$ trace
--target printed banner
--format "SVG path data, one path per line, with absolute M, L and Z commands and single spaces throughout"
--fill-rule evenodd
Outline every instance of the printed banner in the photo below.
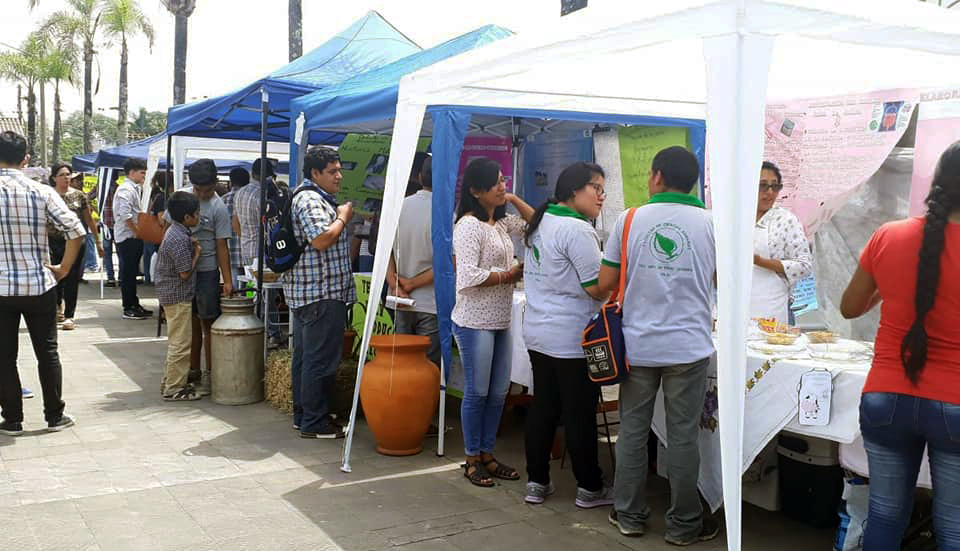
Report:
M 645 204 L 649 198 L 648 183 L 652 160 L 660 150 L 677 145 L 689 148 L 687 128 L 679 127 L 642 127 L 638 126 L 619 129 L 620 155 L 623 187 L 624 209 Z M 692 194 L 697 195 L 699 190 L 695 187 Z
M 527 137 L 522 152 L 522 192 L 524 200 L 535 208 L 553 196 L 558 176 L 563 169 L 577 161 L 593 161 L 593 144 L 589 132 L 570 132 L 568 133 L 550 133 L 532 134 Z
M 784 188 L 779 197 L 779 205 L 792 211 L 804 225 L 809 238 L 840 209 L 857 188 L 877 171 L 904 133 L 920 95 L 919 90 L 889 90 L 863 94 L 768 104 L 766 111 L 764 159 L 776 163 L 782 171 Z
M 819 305 L 817 295 L 816 282 L 813 274 L 811 274 L 799 281 L 793 288 L 791 292 L 791 309 L 796 317 L 798 316 L 818 309 Z
M 391 136 L 360 134 L 348 134 L 339 148 L 342 171 L 341 189 L 337 196 L 339 202 L 353 201 L 355 212 L 363 216 L 370 217 L 381 208 L 391 141 Z M 420 139 L 417 151 L 426 151 L 430 139 Z
M 923 216 L 926 212 L 925 199 L 930 189 L 938 159 L 947 146 L 960 139 L 960 101 L 938 101 L 920 104 L 918 117 L 910 199 L 910 216 Z
M 357 298 L 357 302 L 352 305 L 352 327 L 359 337 L 363 335 L 366 311 L 371 290 L 372 273 L 354 273 Z M 379 299 L 377 313 L 373 328 L 372 335 L 379 335 L 392 334 L 394 330 L 393 321 L 386 309 L 382 300 Z M 355 354 L 358 350 L 362 339 L 358 338 L 355 343 Z M 375 294 L 380 295 L 379 291 Z

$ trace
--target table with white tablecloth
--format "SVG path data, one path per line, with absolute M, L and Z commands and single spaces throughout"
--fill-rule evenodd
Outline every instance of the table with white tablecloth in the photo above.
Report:
M 859 408 L 860 396 L 870 365 L 869 360 L 849 361 L 813 359 L 806 351 L 778 355 L 748 348 L 746 369 L 742 468 L 745 472 L 762 450 L 783 430 L 802 435 L 839 442 L 841 465 L 854 472 L 867 475 L 867 464 L 859 429 Z M 717 390 L 717 367 L 715 354 L 708 369 L 707 394 L 701 419 L 700 444 L 701 452 L 700 489 L 707 502 L 716 510 L 722 503 L 722 488 Z M 798 421 L 800 377 L 815 368 L 830 371 L 833 383 L 829 423 L 822 426 L 801 425 Z M 511 327 L 512 382 L 529 387 L 533 393 L 532 371 L 522 335 L 523 316 L 526 300 L 522 290 L 514 293 Z M 667 440 L 662 395 L 657 400 L 652 430 L 663 443 Z M 928 464 L 924 460 L 918 485 L 929 487 L 930 480 Z

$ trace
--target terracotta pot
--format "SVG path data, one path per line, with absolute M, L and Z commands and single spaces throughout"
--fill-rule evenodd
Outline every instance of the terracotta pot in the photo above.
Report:
M 440 379 L 439 369 L 425 356 L 430 342 L 429 337 L 413 335 L 382 335 L 372 337 L 370 344 L 376 351 L 376 358 L 364 366 L 360 393 L 364 414 L 377 443 L 377 451 L 383 454 L 400 456 L 418 454 L 422 449 L 422 443 L 438 403 Z

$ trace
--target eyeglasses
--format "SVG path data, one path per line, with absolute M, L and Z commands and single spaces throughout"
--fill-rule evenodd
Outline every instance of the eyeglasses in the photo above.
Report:
M 604 187 L 598 184 L 591 183 L 587 184 L 594 189 L 594 190 L 600 198 L 605 198 L 606 194 Z
M 784 187 L 782 183 L 776 183 L 772 184 L 764 183 L 760 183 L 758 187 L 760 193 L 769 191 L 780 192 Z

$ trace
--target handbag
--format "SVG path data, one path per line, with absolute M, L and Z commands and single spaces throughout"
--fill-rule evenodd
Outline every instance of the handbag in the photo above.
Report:
M 630 230 L 636 208 L 631 208 L 627 213 L 621 239 L 621 262 L 618 287 L 601 309 L 588 323 L 584 330 L 581 344 L 588 367 L 588 375 L 590 380 L 600 385 L 611 385 L 618 384 L 627 378 L 630 369 L 626 357 L 625 343 L 622 325 L 622 303 L 625 290 L 627 266 L 627 247 Z
M 138 229 L 136 237 L 148 243 L 159 244 L 163 241 L 164 230 L 159 221 L 158 216 L 148 212 L 141 212 L 138 214 L 137 227 Z

